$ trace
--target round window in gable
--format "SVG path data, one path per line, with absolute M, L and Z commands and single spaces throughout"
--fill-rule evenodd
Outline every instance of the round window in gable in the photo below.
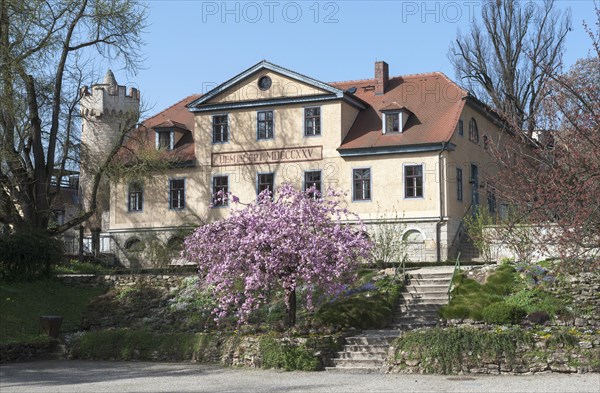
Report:
M 271 78 L 268 76 L 262 76 L 258 81 L 258 85 L 259 89 L 265 91 L 269 89 L 271 87 L 272 83 Z

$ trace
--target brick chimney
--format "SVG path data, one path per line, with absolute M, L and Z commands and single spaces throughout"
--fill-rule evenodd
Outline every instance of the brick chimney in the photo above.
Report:
M 376 82 L 375 91 L 375 95 L 382 95 L 385 93 L 385 89 L 388 83 L 389 79 L 389 75 L 388 64 L 384 61 L 376 61 L 375 64 L 375 78 Z

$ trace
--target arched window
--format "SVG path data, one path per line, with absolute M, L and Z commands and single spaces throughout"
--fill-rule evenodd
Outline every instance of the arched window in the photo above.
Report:
M 479 136 L 478 127 L 475 119 L 471 118 L 469 125 L 469 140 L 477 144 L 479 143 Z
M 169 239 L 167 243 L 167 247 L 170 251 L 177 252 L 181 251 L 183 248 L 183 244 L 184 242 L 182 238 L 178 236 L 174 236 Z
M 422 243 L 425 241 L 421 232 L 415 229 L 411 229 L 404 233 L 403 237 L 403 241 L 406 243 L 411 244 L 417 244 Z
M 137 238 L 134 237 L 127 240 L 125 244 L 125 248 L 127 251 L 134 252 L 140 252 L 144 250 L 145 246 L 143 242 Z

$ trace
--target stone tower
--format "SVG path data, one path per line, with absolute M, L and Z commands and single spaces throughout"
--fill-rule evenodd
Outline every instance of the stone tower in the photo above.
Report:
M 80 92 L 80 111 L 82 120 L 80 170 L 80 188 L 81 202 L 86 212 L 90 207 L 94 177 L 118 141 L 120 134 L 135 125 L 139 117 L 140 99 L 140 94 L 138 90 L 132 87 L 127 95 L 125 86 L 118 85 L 112 71 L 108 70 L 102 84 L 93 84 L 91 88 L 83 87 Z M 100 185 L 97 196 L 98 213 L 88 220 L 85 226 L 87 231 L 94 233 L 107 230 L 109 223 L 109 201 L 110 185 L 104 178 Z

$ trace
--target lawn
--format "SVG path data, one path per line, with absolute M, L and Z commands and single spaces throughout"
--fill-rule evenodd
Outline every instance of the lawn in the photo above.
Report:
M 61 332 L 71 331 L 79 325 L 82 313 L 86 306 L 92 299 L 106 290 L 102 288 L 90 288 L 75 286 L 67 286 L 55 278 L 28 282 L 0 282 L 0 344 L 19 342 L 30 342 L 44 339 L 39 334 L 39 317 L 43 315 L 60 315 L 64 317 L 62 325 Z

